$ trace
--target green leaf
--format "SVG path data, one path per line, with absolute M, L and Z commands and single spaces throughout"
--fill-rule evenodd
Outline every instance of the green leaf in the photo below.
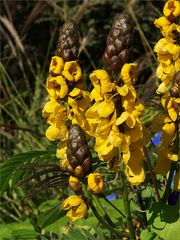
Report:
M 6 240 L 4 239 L 13 240 L 17 240 L 15 239 L 22 240 L 30 240 L 37 239 L 33 236 L 37 236 L 40 234 L 35 231 L 33 225 L 28 221 L 30 220 L 27 220 L 23 222 L 16 222 L 8 224 L 0 224 L 0 240 Z
M 156 233 L 157 235 L 163 239 L 168 240 L 172 240 L 177 239 L 177 236 L 180 236 L 180 225 L 179 208 L 178 204 L 175 206 L 170 206 L 163 203 L 155 203 L 147 215 L 148 217 L 148 221 L 151 226 L 151 231 Z
M 146 229 L 145 229 L 141 231 L 140 238 L 142 240 L 159 240 L 160 239 L 157 235 L 157 234 Z
M 20 240 L 36 240 L 39 235 L 40 234 L 36 232 L 36 231 L 28 229 L 17 229 L 19 230 L 14 230 L 12 231 L 12 235 L 15 239 Z
M 55 222 L 60 218 L 64 216 L 66 212 L 60 208 L 60 203 L 59 201 L 56 205 L 44 212 L 40 214 L 39 218 L 38 219 L 38 225 L 42 228 L 44 228 L 49 225 Z
M 67 239 L 71 240 L 70 239 L 72 240 L 75 239 L 82 240 L 86 240 L 90 238 L 88 238 L 81 233 L 80 230 L 76 229 L 73 229 L 75 230 L 71 230 L 70 233 L 69 231 L 67 236 L 63 236 L 63 239 L 65 240 L 69 240 Z M 92 235 L 91 236 L 92 238 Z
M 34 151 L 18 154 L 7 159 L 0 167 L 0 174 L 1 178 L 0 185 L 0 194 L 3 194 L 9 187 L 9 180 L 12 179 L 11 187 L 11 191 L 15 185 L 23 176 L 28 174 L 29 170 L 25 169 L 18 169 L 20 166 L 26 163 L 34 162 L 51 161 L 56 160 L 55 154 L 54 150 L 48 151 Z

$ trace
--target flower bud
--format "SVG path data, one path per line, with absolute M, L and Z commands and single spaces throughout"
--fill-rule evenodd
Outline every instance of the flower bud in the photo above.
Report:
M 108 69 L 112 71 L 116 72 L 120 71 L 123 65 L 127 62 L 128 62 L 131 56 L 132 52 L 133 32 L 133 26 L 130 18 L 128 14 L 127 13 L 123 13 L 117 17 L 114 21 L 111 29 L 107 37 L 106 48 L 103 57 L 104 62 L 108 65 Z
M 84 172 L 83 167 L 79 165 L 80 166 L 77 166 L 74 170 L 74 176 L 80 179 L 82 179 L 84 176 Z
M 79 51 L 80 42 L 79 41 L 79 34 L 77 26 L 75 22 L 71 20 L 67 21 L 69 22 L 64 23 L 64 24 L 60 30 L 60 32 L 57 47 L 55 55 L 62 57 L 65 61 L 71 61 L 77 59 Z
M 71 176 L 69 178 L 69 185 L 70 187 L 74 192 L 75 193 L 78 195 L 82 193 L 82 188 L 79 180 L 78 179 L 78 178 Z
M 67 158 L 69 162 L 69 163 L 74 170 L 72 171 L 74 171 L 73 175 L 76 177 L 81 179 L 82 178 L 87 174 L 91 173 L 92 161 L 91 153 L 88 146 L 84 131 L 76 124 L 74 124 L 70 127 L 68 135 L 67 152 Z

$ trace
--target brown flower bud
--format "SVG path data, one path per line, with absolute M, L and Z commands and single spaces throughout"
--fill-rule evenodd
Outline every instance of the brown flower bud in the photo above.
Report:
M 61 27 L 58 41 L 57 46 L 56 53 L 55 53 L 56 55 L 61 57 L 66 61 L 71 61 L 77 59 L 77 55 L 78 57 L 80 43 L 79 42 L 79 34 L 78 29 L 76 23 L 72 20 L 67 21 L 69 22 L 63 23 L 65 24 Z
M 77 166 L 74 170 L 74 176 L 80 179 L 82 179 L 84 176 L 84 171 L 83 167 L 79 165 L 80 166 Z
M 67 148 L 67 158 L 69 161 L 69 163 L 74 170 L 73 175 L 77 177 L 78 178 L 83 178 L 85 175 L 90 173 L 91 172 L 92 160 L 91 153 L 89 149 L 84 131 L 81 128 L 81 127 L 76 124 L 73 124 L 70 128 L 69 130 Z
M 123 13 L 117 17 L 114 21 L 110 31 L 107 37 L 106 46 L 106 48 L 103 57 L 104 62 L 108 65 L 108 69 L 112 71 L 116 72 L 120 71 L 122 67 L 125 63 L 129 61 L 132 53 L 133 32 L 133 26 L 130 18 L 128 14 L 127 13 Z
M 70 164 L 69 163 L 66 167 L 66 171 L 70 173 L 71 174 L 75 173 L 74 172 L 74 170 Z
M 84 161 L 82 164 L 82 168 L 83 166 L 84 171 L 86 174 L 90 172 L 91 172 L 92 162 L 92 157 L 90 156 L 88 156 Z
M 82 194 L 82 187 L 80 181 L 79 182 L 78 178 L 71 176 L 69 178 L 69 185 L 70 187 L 77 195 Z

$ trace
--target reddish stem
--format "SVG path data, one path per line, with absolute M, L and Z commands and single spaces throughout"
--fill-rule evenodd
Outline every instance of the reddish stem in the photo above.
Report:
M 150 173 L 150 177 L 153 184 L 153 186 L 155 190 L 156 195 L 159 203 L 160 199 L 160 195 L 158 189 L 155 175 L 152 169 L 151 163 L 149 157 L 148 153 L 146 148 L 144 146 L 144 152 L 146 157 L 147 163 Z

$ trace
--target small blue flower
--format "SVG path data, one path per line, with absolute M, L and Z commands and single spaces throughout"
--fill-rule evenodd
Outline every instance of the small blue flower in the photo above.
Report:
M 161 138 L 162 132 L 157 132 L 159 133 L 155 134 L 154 139 L 153 137 L 152 141 L 155 146 L 161 143 Z
M 110 201 L 113 200 L 117 199 L 117 195 L 118 194 L 115 193 L 111 194 L 107 196 L 106 195 L 106 199 Z

